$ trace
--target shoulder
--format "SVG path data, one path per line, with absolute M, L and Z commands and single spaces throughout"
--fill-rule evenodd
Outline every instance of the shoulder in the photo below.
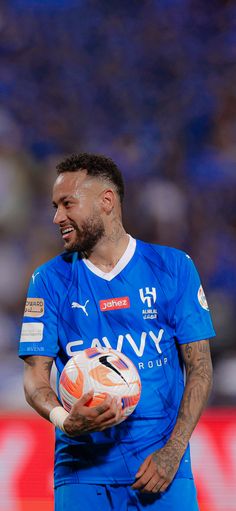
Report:
M 72 271 L 73 264 L 75 257 L 77 260 L 77 254 L 73 253 L 69 253 L 65 252 L 65 253 L 60 254 L 39 266 L 35 270 L 32 276 L 33 280 L 36 279 L 36 276 L 39 275 L 44 279 L 49 280 L 58 276 L 59 277 L 63 276 L 64 278 L 69 277 Z
M 187 268 L 192 262 L 191 258 L 188 254 L 181 250 L 177 249 L 173 247 L 165 246 L 157 244 L 144 242 L 140 240 L 137 240 L 137 249 L 142 257 L 144 257 L 151 264 L 158 267 L 159 269 L 172 275 L 177 275 L 181 269 Z

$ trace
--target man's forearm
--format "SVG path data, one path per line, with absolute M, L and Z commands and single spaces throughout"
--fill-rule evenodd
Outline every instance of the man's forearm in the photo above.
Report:
M 202 412 L 206 405 L 212 386 L 212 366 L 209 351 L 209 346 L 207 340 L 194 343 L 183 345 L 182 351 L 186 367 L 186 385 L 180 406 L 176 423 L 171 435 L 167 443 L 173 447 L 177 455 L 179 454 L 182 457 L 190 439 L 192 433 L 199 420 Z
M 26 388 L 25 386 L 25 393 L 26 399 L 29 405 L 35 409 L 42 417 L 49 420 L 49 415 L 52 409 L 57 406 L 62 406 L 59 402 L 55 393 L 51 387 L 42 385 L 35 385 L 34 387 Z
M 40 367 L 39 364 L 39 357 L 28 357 L 25 362 L 24 383 L 24 387 L 26 399 L 29 405 L 35 409 L 42 417 L 49 420 L 49 415 L 52 409 L 57 406 L 61 406 L 55 393 L 50 384 L 50 376 L 52 361 L 44 357 L 40 357 Z

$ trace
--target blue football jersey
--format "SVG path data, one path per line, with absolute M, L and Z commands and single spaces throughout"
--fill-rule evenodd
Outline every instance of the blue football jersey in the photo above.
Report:
M 177 345 L 209 338 L 215 336 L 206 300 L 197 271 L 190 257 L 177 249 L 137 241 L 130 237 L 128 247 L 116 266 L 110 273 L 104 273 L 88 260 L 80 258 L 78 253 L 63 253 L 35 270 L 30 283 L 25 309 L 19 351 L 21 357 L 36 355 L 54 357 L 59 376 L 68 359 L 79 351 L 91 347 L 109 347 L 121 351 L 131 359 L 139 371 L 142 384 L 141 398 L 133 414 L 120 424 L 102 431 L 71 438 L 56 428 L 55 475 L 55 486 L 67 482 L 130 484 L 145 457 L 165 444 L 175 424 L 184 388 L 184 373 Z M 176 477 L 192 477 L 189 447 L 180 464 Z

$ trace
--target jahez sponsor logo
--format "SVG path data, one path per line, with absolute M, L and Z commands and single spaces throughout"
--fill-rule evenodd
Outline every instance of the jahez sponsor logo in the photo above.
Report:
M 111 310 L 122 309 L 130 308 L 130 302 L 129 297 L 125 296 L 127 297 L 109 298 L 111 299 L 101 300 L 99 301 L 100 309 L 103 312 Z

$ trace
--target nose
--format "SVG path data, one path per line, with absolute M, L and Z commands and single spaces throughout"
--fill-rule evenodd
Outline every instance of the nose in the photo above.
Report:
M 63 223 L 66 219 L 66 217 L 64 209 L 61 207 L 59 205 L 56 211 L 53 219 L 53 223 L 57 225 L 59 225 Z

